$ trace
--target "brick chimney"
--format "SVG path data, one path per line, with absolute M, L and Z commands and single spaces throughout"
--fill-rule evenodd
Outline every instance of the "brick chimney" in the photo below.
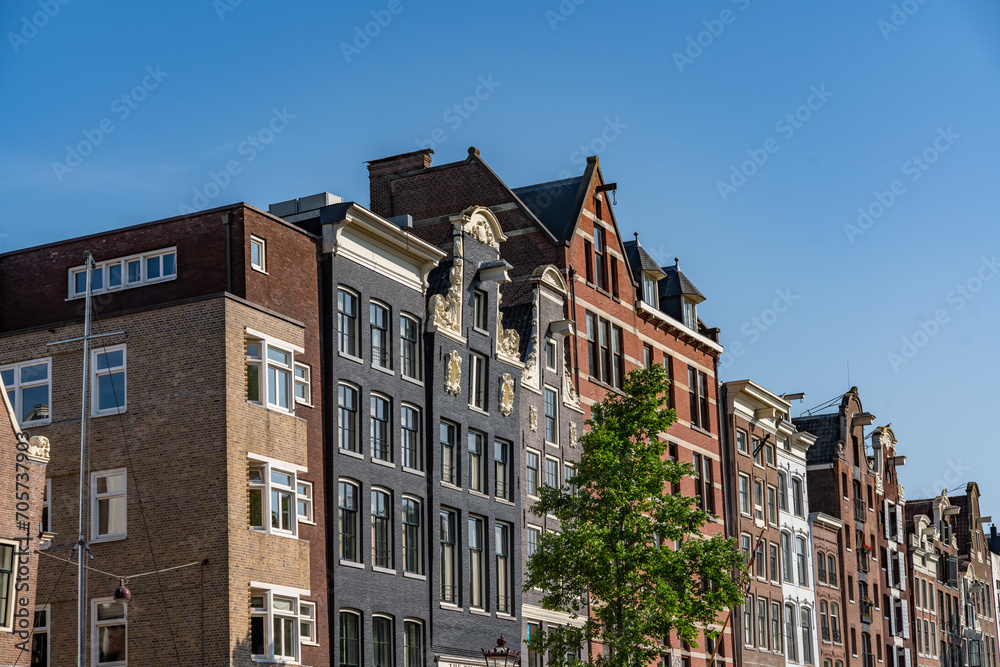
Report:
M 390 217 L 401 213 L 394 210 L 390 185 L 393 176 L 425 169 L 431 165 L 433 150 L 429 148 L 370 161 L 368 163 L 370 186 L 370 210 L 384 217 Z

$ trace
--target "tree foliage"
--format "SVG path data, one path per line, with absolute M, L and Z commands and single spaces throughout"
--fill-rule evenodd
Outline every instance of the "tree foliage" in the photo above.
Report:
M 611 649 L 608 656 L 594 655 L 586 662 L 611 667 L 646 667 L 661 654 L 660 642 L 672 630 L 688 643 L 696 646 L 701 632 L 718 620 L 721 611 L 743 602 L 745 560 L 732 541 L 719 534 L 708 539 L 701 531 L 715 516 L 700 509 L 696 498 L 670 494 L 670 486 L 695 473 L 692 465 L 668 460 L 665 442 L 659 438 L 677 418 L 665 402 L 669 380 L 660 366 L 632 370 L 624 380 L 624 393 L 609 392 L 603 401 L 594 405 L 588 431 L 581 437 L 582 453 L 571 490 L 544 488 L 532 510 L 536 515 L 554 515 L 560 522 L 559 532 L 545 532 L 529 562 L 525 588 L 543 589 L 542 607 L 586 620 L 582 626 L 550 624 L 548 632 L 529 638 L 532 651 L 549 653 L 553 667 L 578 662 L 571 657 L 585 641 L 596 641 Z

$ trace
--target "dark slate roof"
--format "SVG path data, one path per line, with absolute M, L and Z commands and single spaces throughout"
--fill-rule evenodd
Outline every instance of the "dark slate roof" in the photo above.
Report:
M 665 275 L 663 270 L 659 265 L 642 247 L 637 241 L 627 241 L 623 243 L 623 247 L 634 278 L 638 278 L 640 272 L 650 272 Z
M 518 197 L 561 242 L 567 240 L 572 233 L 578 216 L 581 202 L 578 201 L 578 194 L 583 177 L 579 176 L 566 179 L 516 188 L 512 190 Z
M 442 262 L 436 267 L 429 272 L 428 279 L 429 286 L 428 289 L 428 297 L 437 294 L 446 294 L 450 286 L 449 274 L 453 264 L 453 260 L 447 260 Z
M 666 266 L 661 269 L 667 276 L 659 282 L 659 298 L 670 298 L 682 295 L 691 297 L 697 302 L 704 301 L 705 297 L 700 292 L 675 264 L 674 266 Z
M 811 416 L 804 416 L 793 418 L 793 424 L 801 431 L 805 431 L 817 437 L 816 442 L 807 450 L 807 464 L 818 464 L 834 462 L 838 457 L 837 444 L 841 439 L 840 430 L 840 413 L 834 413 Z
M 503 318 L 502 324 L 505 329 L 513 329 L 517 331 L 520 337 L 520 353 L 523 355 L 526 349 L 532 330 L 532 324 L 533 302 L 522 303 L 522 304 L 505 307 L 500 308 Z

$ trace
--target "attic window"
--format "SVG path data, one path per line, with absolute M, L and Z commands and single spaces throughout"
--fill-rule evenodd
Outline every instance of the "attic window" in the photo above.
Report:
M 645 303 L 653 308 L 658 308 L 657 279 L 652 273 L 643 273 L 643 300 Z
M 683 321 L 684 325 L 693 330 L 697 330 L 697 325 L 696 304 L 691 300 L 683 297 Z

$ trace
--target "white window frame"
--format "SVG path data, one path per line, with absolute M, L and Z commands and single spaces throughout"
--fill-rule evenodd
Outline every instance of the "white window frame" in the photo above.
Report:
M 541 452 L 531 448 L 527 448 L 525 459 L 525 489 L 528 496 L 532 498 L 539 498 L 538 489 L 544 485 L 544 471 L 542 465 L 544 458 Z M 530 455 L 534 455 L 538 466 L 534 468 L 535 474 L 535 486 L 533 493 L 528 485 L 528 478 L 527 471 L 530 469 L 528 463 Z
M 338 385 L 337 394 L 337 451 L 345 452 L 363 459 L 364 455 L 361 449 L 361 414 L 360 409 L 362 394 L 360 386 L 341 381 Z M 341 411 L 345 411 L 353 415 L 354 424 L 353 435 L 348 448 L 343 447 L 342 435 L 345 429 L 341 421 Z M 340 391 L 342 387 L 354 393 L 354 410 L 340 405 Z
M 424 502 L 420 497 L 410 494 L 402 494 L 399 505 L 401 528 L 400 536 L 402 556 L 402 572 L 413 575 L 426 576 L 426 570 L 424 553 L 425 529 L 423 521 Z M 417 570 L 408 570 L 406 561 L 408 544 L 407 529 L 408 524 L 404 521 L 403 509 L 408 501 L 416 504 L 416 515 L 418 523 L 416 525 L 416 543 L 415 547 L 417 559 Z
M 264 606 L 261 610 L 251 607 L 249 617 L 257 616 L 264 618 L 264 642 L 266 649 L 266 654 L 251 654 L 251 659 L 255 662 L 266 661 L 280 664 L 299 663 L 301 658 L 301 608 L 303 602 L 299 598 L 304 595 L 310 595 L 308 591 L 280 586 L 274 586 L 257 582 L 251 582 L 251 597 L 264 597 Z M 293 647 L 294 657 L 274 656 L 274 624 L 275 616 L 287 619 L 293 619 L 294 634 Z M 275 613 L 273 602 L 275 597 L 291 600 L 293 612 L 285 612 Z M 315 612 L 315 603 L 306 603 L 312 605 Z M 315 616 L 311 619 L 315 622 Z
M 311 394 L 311 367 L 306 364 L 298 362 L 294 362 L 293 379 L 293 383 L 295 390 L 295 403 L 312 407 Z M 303 397 L 299 398 L 299 387 L 303 388 Z
M 248 479 L 248 489 L 252 486 L 262 490 L 262 504 L 261 513 L 263 526 L 248 526 L 250 530 L 289 537 L 297 537 L 299 520 L 298 509 L 298 474 L 308 472 L 305 467 L 252 454 L 248 454 L 248 468 L 258 468 L 262 470 L 262 481 L 257 484 L 251 484 Z M 273 488 L 290 494 L 293 506 L 290 521 L 290 531 L 271 526 L 271 514 L 272 492 Z M 291 481 L 288 487 L 275 484 L 271 478 L 272 471 L 291 476 Z
M 299 599 L 299 638 L 300 644 L 315 646 L 319 645 L 317 637 L 317 625 L 316 614 L 317 606 L 315 602 L 309 602 Z M 308 633 L 303 633 L 303 627 L 309 628 Z
M 469 406 L 478 410 L 487 411 L 488 403 L 486 386 L 488 370 L 486 356 L 474 352 L 470 352 L 469 357 Z
M 90 413 L 92 417 L 123 414 L 127 409 L 128 384 L 127 379 L 128 356 L 126 344 L 95 348 L 91 352 L 90 378 L 91 386 L 91 408 Z M 113 408 L 100 409 L 99 402 L 99 388 L 98 377 L 115 374 L 122 372 L 123 379 L 122 383 L 123 387 L 120 405 Z M 98 370 L 98 357 L 109 354 L 120 350 L 122 354 L 122 366 Z
M 40 529 L 42 533 L 51 533 L 52 513 L 52 506 L 51 502 L 52 494 L 52 478 L 47 478 L 45 482 L 43 499 L 42 503 L 43 513 L 43 520 L 41 521 Z M 40 542 L 39 549 L 48 549 L 51 545 L 51 540 L 45 540 Z
M 414 404 L 404 402 L 400 404 L 400 462 L 404 470 L 420 472 L 424 472 L 423 431 L 422 411 Z M 412 433 L 415 443 L 414 466 L 408 466 L 406 460 L 406 432 Z M 406 410 L 411 410 L 416 416 L 416 430 L 406 429 L 404 416 Z
M 545 344 L 545 364 L 547 369 L 551 371 L 557 371 L 557 357 L 558 351 L 556 342 L 552 339 L 546 339 Z M 550 365 L 550 357 L 552 362 Z
M 384 371 L 392 371 L 394 352 L 392 325 L 393 319 L 393 312 L 391 307 L 388 303 L 374 299 L 369 299 L 369 324 L 368 331 L 369 361 L 372 367 Z M 378 363 L 375 357 L 376 349 L 374 338 L 376 330 L 384 333 L 384 341 L 382 347 L 385 363 Z M 375 322 L 371 315 L 376 308 L 383 310 L 385 314 L 385 330 L 375 326 Z
M 14 397 L 11 402 L 19 423 L 23 427 L 39 425 L 46 425 L 51 423 L 52 394 L 52 370 L 51 357 L 47 357 L 0 366 L 0 372 L 11 371 L 13 375 L 13 384 L 9 386 L 4 383 L 5 389 L 9 392 L 14 392 Z M 22 390 L 38 387 L 46 384 L 48 388 L 48 398 L 47 403 L 49 412 L 49 416 L 43 419 L 38 419 L 22 422 L 23 404 Z M 37 380 L 24 383 L 21 382 L 21 369 L 46 364 L 46 377 L 44 381 Z
M 543 410 L 544 424 L 543 433 L 545 437 L 545 443 L 558 446 L 559 442 L 559 393 L 557 389 L 546 384 L 543 389 Z M 552 404 L 553 414 L 551 417 L 548 413 L 549 401 L 548 403 L 549 391 L 553 399 Z M 553 421 L 552 434 L 552 439 L 548 439 L 549 423 L 550 417 Z
M 487 329 L 489 320 L 486 308 L 489 302 L 487 293 L 483 290 L 476 288 L 473 294 L 473 329 L 482 333 L 488 333 Z
M 361 528 L 362 498 L 362 485 L 353 478 L 338 478 L 337 499 L 337 553 L 339 562 L 363 563 Z M 354 558 L 346 558 L 341 555 L 343 536 L 347 533 L 344 518 L 348 519 L 353 522 L 350 527 L 353 531 L 354 547 Z M 355 507 L 351 510 L 344 510 L 340 503 L 340 488 L 342 484 L 354 490 Z M 350 512 L 347 517 L 340 516 L 343 510 L 345 514 Z
M 561 489 L 559 480 L 560 478 L 560 460 L 557 458 L 546 456 L 545 459 L 544 482 L 544 486 L 557 490 Z M 550 486 L 549 474 L 550 465 L 554 465 L 555 475 L 555 484 Z
M 314 496 L 312 483 L 300 479 L 296 479 L 296 505 L 297 521 L 314 525 L 314 517 L 313 500 Z M 304 505 L 305 511 L 304 515 L 300 510 L 300 502 Z
M 126 256 L 100 262 L 95 262 L 93 271 L 101 270 L 101 288 L 91 289 L 93 295 L 133 288 L 177 279 L 178 269 L 177 248 L 174 246 L 144 253 Z M 167 275 L 163 275 L 161 262 L 161 276 L 154 278 L 147 278 L 147 263 L 149 259 L 160 258 L 170 254 L 174 254 L 174 273 Z M 85 297 L 86 289 L 77 292 L 76 285 L 76 275 L 86 272 L 86 264 L 68 268 L 68 300 Z M 117 265 L 121 268 L 121 283 L 114 287 L 108 287 L 107 280 L 109 267 Z M 129 266 L 130 262 L 138 262 L 139 268 L 139 276 L 137 280 L 129 280 Z
M 40 612 L 44 613 L 45 617 L 45 625 L 34 624 L 32 634 L 32 648 L 34 643 L 35 638 L 44 633 L 45 649 L 46 661 L 42 667 L 49 667 L 51 654 L 51 637 L 50 633 L 51 629 L 51 610 L 50 605 L 46 604 L 35 607 L 34 612 L 36 616 Z
M 266 268 L 266 241 L 263 239 L 254 235 L 251 235 L 250 240 L 250 261 L 252 269 L 262 273 L 267 273 Z M 255 245 L 259 247 L 259 262 L 254 264 L 253 257 L 253 250 Z
M 406 617 L 403 622 L 403 667 L 424 667 L 426 661 L 424 652 L 426 643 L 425 624 L 421 619 Z M 407 629 L 408 625 L 414 625 L 419 629 L 420 645 L 415 652 L 418 657 L 416 664 L 412 664 L 409 660 L 409 649 L 413 648 L 407 645 L 408 636 Z
M 123 603 L 111 598 L 96 598 L 91 600 L 91 651 L 92 655 L 91 664 L 97 667 L 126 667 L 128 659 L 128 625 L 127 602 Z M 118 625 L 124 625 L 126 638 L 125 644 L 126 661 L 99 662 L 99 628 Z M 122 619 L 99 621 L 97 612 L 99 604 L 116 604 L 122 609 Z
M 259 368 L 259 400 L 251 400 L 247 398 L 248 402 L 284 414 L 294 414 L 297 401 L 295 391 L 295 356 L 304 354 L 304 348 L 273 337 L 248 327 L 246 331 L 246 343 L 253 342 L 261 346 L 259 358 L 247 358 L 247 364 L 257 364 Z M 279 403 L 270 403 L 270 371 L 272 367 L 286 373 L 288 378 L 286 390 L 289 401 L 288 408 L 282 407 Z M 289 360 L 287 366 L 276 360 L 269 359 L 268 352 L 271 347 L 279 352 L 288 354 Z
M 91 516 L 91 543 L 123 540 L 127 538 L 127 514 L 128 498 L 127 494 L 128 478 L 126 467 L 109 470 L 91 472 L 90 484 L 91 500 L 90 504 Z M 124 520 L 125 530 L 119 533 L 110 533 L 103 535 L 99 535 L 99 501 L 103 499 L 121 497 L 125 499 L 124 510 Z M 98 479 L 102 477 L 121 475 L 123 484 L 121 492 L 106 492 L 102 494 L 97 493 Z
M 752 498 L 751 481 L 749 476 L 741 473 L 738 476 L 738 511 L 745 516 L 752 516 Z M 745 482 L 745 494 L 743 486 Z
M 531 541 L 529 538 L 529 534 L 530 536 L 533 530 L 536 536 L 534 541 L 535 543 L 535 549 L 537 550 L 538 546 L 543 530 L 541 527 L 533 524 L 526 524 L 525 541 L 525 550 L 526 558 L 530 558 L 533 553 L 531 549 Z
M 357 291 L 339 284 L 337 292 L 337 347 L 339 355 L 361 362 L 361 355 L 360 322 L 361 318 L 360 316 L 361 300 L 360 295 Z M 340 326 L 341 325 L 340 296 L 341 292 L 353 298 L 354 302 L 354 315 L 350 316 L 353 330 L 352 334 L 354 342 L 354 352 L 346 351 L 342 348 L 343 333 Z
M 421 354 L 421 319 L 415 316 L 401 311 L 399 321 L 400 358 L 399 363 L 401 376 L 418 382 L 422 381 Z M 403 338 L 404 327 L 402 322 L 406 320 L 416 334 L 416 339 L 413 343 L 413 356 L 412 363 L 414 372 L 413 376 L 407 373 L 407 365 L 404 352 L 410 340 Z
M 642 275 L 643 283 L 643 300 L 654 309 L 658 309 L 658 282 L 653 274 L 644 271 Z
M 18 571 L 18 559 L 19 545 L 16 541 L 0 539 L 0 545 L 9 546 L 11 551 L 11 557 L 10 568 L 8 576 L 8 589 L 6 592 L 8 600 L 6 618 L 0 618 L 0 630 L 8 632 L 13 632 L 14 628 L 14 609 L 17 603 L 15 587 Z

